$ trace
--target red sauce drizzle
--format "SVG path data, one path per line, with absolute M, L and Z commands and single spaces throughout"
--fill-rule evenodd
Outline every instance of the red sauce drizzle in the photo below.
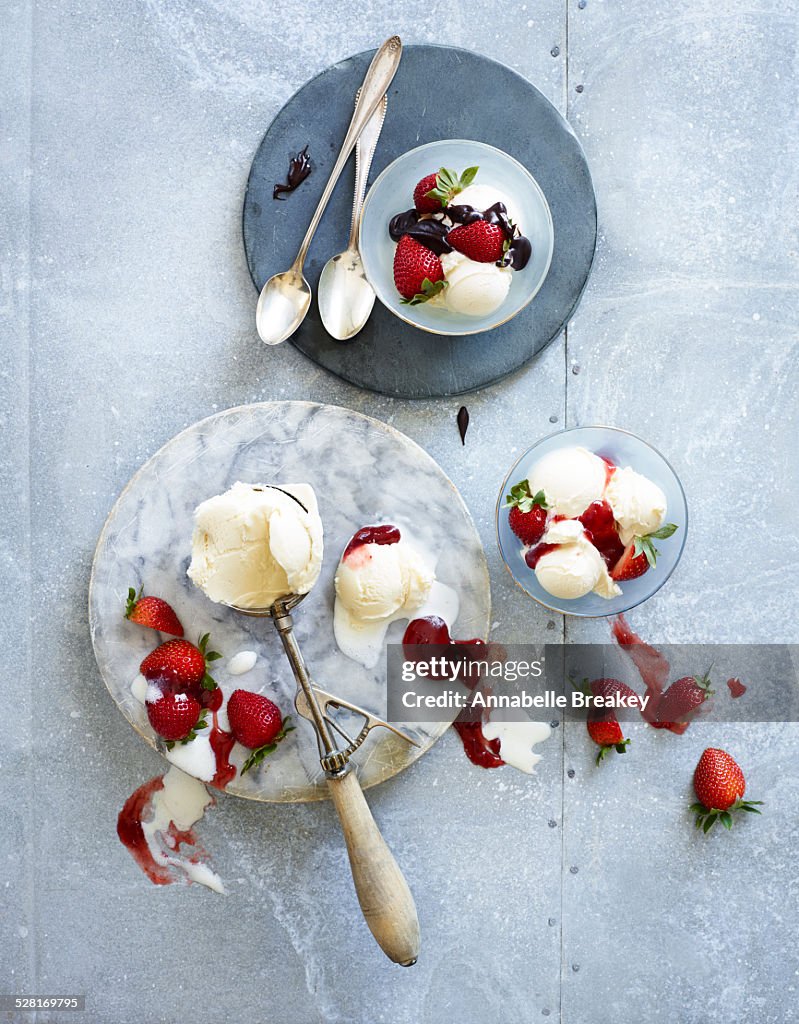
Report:
M 386 523 L 385 525 L 369 526 L 363 527 L 354 534 L 347 546 L 342 557 L 345 559 L 359 548 L 368 544 L 391 545 L 399 542 L 401 538 L 400 530 L 395 526 Z

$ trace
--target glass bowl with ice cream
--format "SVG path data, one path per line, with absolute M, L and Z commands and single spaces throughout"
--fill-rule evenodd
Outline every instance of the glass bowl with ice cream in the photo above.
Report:
M 487 144 L 468 140 L 446 140 L 428 144 L 406 152 L 387 167 L 374 182 L 365 201 L 360 230 L 360 249 L 366 274 L 381 302 L 403 321 L 434 334 L 456 336 L 485 332 L 512 319 L 533 300 L 546 278 L 554 250 L 553 220 L 544 193 L 529 171 L 509 155 Z
M 592 426 L 560 431 L 539 441 L 519 458 L 504 480 L 497 502 L 497 533 L 501 556 L 513 579 L 526 593 L 550 609 L 577 616 L 596 617 L 620 614 L 647 600 L 668 580 L 679 562 L 686 539 L 688 515 L 684 491 L 674 469 L 658 451 L 636 436 L 619 428 Z

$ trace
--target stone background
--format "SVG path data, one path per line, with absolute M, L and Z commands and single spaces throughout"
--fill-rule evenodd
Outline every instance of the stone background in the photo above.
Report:
M 142 462 L 178 430 L 220 408 L 255 401 L 299 397 L 350 406 L 391 423 L 425 445 L 461 489 L 482 534 L 491 564 L 497 640 L 606 639 L 605 622 L 565 623 L 522 598 L 502 568 L 494 541 L 493 506 L 507 464 L 552 426 L 605 422 L 637 431 L 671 458 L 688 492 L 692 522 L 684 560 L 668 586 L 630 620 L 653 641 L 797 641 L 795 511 L 797 503 L 797 0 L 686 0 L 649 4 L 595 0 L 415 0 L 336 3 L 260 0 L 3 0 L 0 312 L 3 330 L 2 615 L 7 656 L 0 794 L 0 988 L 6 992 L 87 993 L 88 1013 L 61 1018 L 111 1024 L 272 1020 L 407 1024 L 562 1021 L 568 1024 L 679 1020 L 683 1024 L 797 1021 L 797 726 L 695 726 L 682 739 L 637 727 L 630 755 L 595 770 L 583 728 L 559 729 L 533 778 L 472 768 L 450 733 L 416 766 L 371 794 L 373 807 L 416 895 L 425 940 L 419 965 L 405 972 L 384 961 L 359 919 L 338 831 L 329 806 L 263 807 L 223 797 L 201 828 L 231 895 L 149 884 L 115 837 L 116 814 L 130 791 L 164 766 L 117 714 L 96 670 L 87 633 L 86 588 L 95 539 L 119 490 Z M 589 289 L 567 333 L 518 375 L 467 399 L 473 420 L 465 449 L 456 436 L 457 399 L 406 403 L 359 391 L 320 371 L 289 345 L 268 352 L 258 342 L 240 232 L 242 196 L 252 155 L 275 112 L 309 75 L 396 32 L 406 41 L 446 41 L 500 58 L 533 81 L 571 120 L 588 154 L 599 202 L 600 245 Z M 724 745 L 746 765 L 750 795 L 769 801 L 765 814 L 724 835 L 697 836 L 687 812 L 693 766 L 707 744 Z

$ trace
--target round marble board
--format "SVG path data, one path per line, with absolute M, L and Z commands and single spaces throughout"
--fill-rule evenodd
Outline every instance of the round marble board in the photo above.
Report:
M 130 690 L 141 660 L 158 641 L 158 635 L 123 618 L 124 600 L 131 585 L 170 601 L 191 640 L 210 630 L 213 647 L 224 655 L 211 669 L 227 697 L 237 687 L 266 693 L 291 715 L 295 728 L 261 767 L 234 778 L 225 791 L 251 799 L 288 802 L 322 799 L 327 795 L 312 726 L 293 711 L 296 684 L 271 621 L 246 617 L 209 601 L 187 578 L 195 506 L 239 481 L 254 483 L 311 483 L 317 494 L 324 531 L 325 556 L 320 580 L 294 614 L 296 633 L 314 679 L 323 688 L 385 718 L 386 659 L 368 670 L 340 653 L 333 637 L 334 573 L 348 538 L 363 525 L 389 520 L 410 531 L 426 550 L 437 553 L 436 578 L 457 590 L 461 604 L 455 632 L 460 636 L 487 636 L 490 620 L 490 592 L 485 556 L 469 512 L 450 480 L 423 448 L 387 425 L 348 409 L 303 402 L 277 402 L 233 408 L 199 422 L 173 438 L 138 471 L 121 494 L 107 520 L 96 548 L 89 598 L 90 626 L 97 662 L 108 689 L 125 717 L 151 746 L 157 745 L 144 708 Z M 421 745 L 416 748 L 384 729 L 374 729 L 356 755 L 362 785 L 367 788 L 392 776 L 421 756 L 448 727 L 445 721 L 407 727 Z M 244 649 L 258 652 L 256 665 L 247 675 L 233 676 L 225 671 L 228 660 Z M 390 628 L 387 641 L 399 642 L 405 625 L 397 621 Z M 236 743 L 231 760 L 239 769 L 248 753 Z
M 591 177 L 583 151 L 568 122 L 539 90 L 516 72 L 484 56 L 458 48 L 425 44 L 404 46 L 400 67 L 389 91 L 387 114 L 370 173 L 370 182 L 395 158 L 419 145 L 442 139 L 469 139 L 487 143 L 510 154 L 530 171 L 545 193 L 554 223 L 554 252 L 547 278 L 532 303 L 509 323 L 480 335 L 448 337 L 431 335 L 402 322 L 377 301 L 366 327 L 351 342 L 335 342 L 323 328 L 316 299 L 292 343 L 318 364 L 358 386 L 396 396 L 413 398 L 455 395 L 481 388 L 521 368 L 560 333 L 579 301 L 592 267 L 597 231 L 596 203 Z M 251 277 L 259 291 L 270 275 L 290 267 L 329 176 L 351 117 L 355 95 L 373 54 L 372 50 L 346 59 L 311 79 L 286 103 L 265 134 L 251 166 L 243 212 L 244 244 Z M 354 180 L 353 157 L 341 176 L 310 249 L 304 272 L 316 296 L 320 272 L 329 258 L 345 248 L 350 225 Z M 289 158 L 308 144 L 313 174 L 283 201 L 271 198 L 274 183 L 285 181 Z M 412 196 L 397 196 L 397 212 L 412 206 Z M 273 354 L 264 346 L 264 368 Z

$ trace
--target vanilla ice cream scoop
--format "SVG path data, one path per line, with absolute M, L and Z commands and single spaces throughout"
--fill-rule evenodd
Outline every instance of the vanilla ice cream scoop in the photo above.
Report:
M 267 608 L 280 598 L 293 594 L 307 594 L 318 579 L 323 558 L 323 532 L 315 493 L 309 484 L 278 486 L 237 482 L 225 493 L 206 500 L 196 509 L 191 562 L 187 574 L 212 601 L 243 608 Z
M 528 479 L 531 495 L 543 491 L 553 514 L 571 517 L 580 516 L 592 502 L 602 498 L 607 482 L 608 466 L 601 458 L 583 447 L 555 449 L 535 463 Z
M 518 222 L 518 218 L 514 203 L 505 193 L 490 184 L 471 184 L 457 194 L 452 201 L 451 206 L 460 205 L 469 206 L 482 213 L 498 202 L 503 203 L 512 221 Z
M 435 579 L 435 558 L 422 550 L 395 525 L 366 526 L 355 534 L 345 549 L 335 576 L 334 634 L 339 648 L 347 656 L 369 668 L 378 663 L 389 625 L 395 620 L 430 614 L 440 615 L 450 626 L 457 617 L 459 606 L 458 593 Z
M 451 311 L 471 316 L 488 316 L 501 306 L 509 292 L 513 273 L 510 267 L 501 268 L 492 263 L 475 262 L 457 251 L 441 256 L 447 286 L 434 300 L 437 304 L 446 306 Z
M 552 524 L 542 538 L 542 545 L 555 545 L 553 550 L 544 552 L 537 560 L 534 572 L 539 583 L 547 592 L 558 598 L 573 600 L 592 592 L 608 599 L 621 594 L 621 588 L 610 577 L 605 561 L 591 542 L 586 538 L 582 524 L 576 520 L 562 520 Z
M 616 469 L 611 477 L 606 490 L 605 497 L 612 509 L 622 543 L 626 545 L 630 544 L 636 536 L 642 537 L 659 530 L 665 521 L 667 506 L 667 499 L 660 487 L 646 477 L 629 467 Z

